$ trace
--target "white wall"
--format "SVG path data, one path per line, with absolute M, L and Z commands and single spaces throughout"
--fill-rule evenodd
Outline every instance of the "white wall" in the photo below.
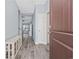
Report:
M 44 3 L 39 3 L 36 5 L 36 9 L 35 18 L 35 44 L 47 44 L 48 42 L 48 38 L 49 24 L 49 19 L 48 15 L 49 9 L 49 0 L 44 0 Z M 42 0 L 40 1 L 42 2 Z M 38 2 L 39 2 L 39 1 L 38 0 Z
M 6 20 L 5 24 L 5 28 L 7 29 L 5 29 L 6 33 L 6 39 L 7 39 L 11 38 L 17 35 L 18 33 L 18 10 L 15 0 L 5 0 L 5 12 L 6 10 L 5 17 L 5 22 Z
M 48 34 L 47 19 L 47 14 L 45 13 L 38 13 L 40 14 L 35 14 L 37 15 L 36 20 L 36 29 L 35 27 L 36 31 L 35 42 L 37 44 L 43 43 L 41 44 L 47 44 L 48 37 L 47 33 Z
M 36 9 L 35 18 L 35 32 L 36 30 L 35 35 L 35 44 L 47 44 L 48 42 L 48 37 L 49 23 L 48 14 L 49 10 L 48 1 L 44 1 L 46 2 L 44 4 L 40 4 L 36 5 Z

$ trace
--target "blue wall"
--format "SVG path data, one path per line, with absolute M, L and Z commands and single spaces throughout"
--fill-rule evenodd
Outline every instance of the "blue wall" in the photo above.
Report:
M 18 10 L 16 2 L 16 0 L 5 0 L 5 24 L 6 28 L 5 26 L 6 30 L 5 28 L 6 33 L 5 37 L 6 35 L 6 39 L 12 38 L 13 37 L 17 35 L 18 33 Z

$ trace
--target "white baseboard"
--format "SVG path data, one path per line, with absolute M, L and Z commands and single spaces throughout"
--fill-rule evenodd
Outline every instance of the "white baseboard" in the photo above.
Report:
M 38 44 L 43 44 L 47 45 L 47 42 L 39 42 L 35 41 L 36 46 Z

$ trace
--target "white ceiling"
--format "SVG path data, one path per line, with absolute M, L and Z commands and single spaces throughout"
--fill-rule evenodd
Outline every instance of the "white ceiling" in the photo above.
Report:
M 17 4 L 19 8 L 22 13 L 33 13 L 34 7 L 33 1 L 31 0 L 16 0 Z
M 33 13 L 36 6 L 38 5 L 39 6 L 39 5 L 41 6 L 46 3 L 47 0 L 16 0 L 17 4 L 21 12 L 21 13 Z M 41 9 L 41 8 L 40 8 Z M 41 11 L 41 10 L 40 10 Z

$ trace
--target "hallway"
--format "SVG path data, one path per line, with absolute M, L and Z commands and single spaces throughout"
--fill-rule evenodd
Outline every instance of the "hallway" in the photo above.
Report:
M 73 56 L 73 28 L 72 24 L 73 26 L 72 11 L 72 0 L 6 0 L 6 25 L 5 23 L 6 27 L 6 33 L 5 37 L 6 35 L 5 41 L 6 39 L 6 48 L 5 46 L 6 52 L 6 59 L 71 59 Z M 50 45 L 50 49 L 49 47 Z
M 50 23 L 49 16 L 49 0 L 7 0 L 6 3 L 6 21 L 7 19 L 6 24 L 6 59 L 49 59 L 49 45 L 48 47 L 49 41 L 49 32 L 50 26 L 49 21 Z M 10 16 L 7 16 L 8 15 Z
M 41 44 L 35 45 L 31 38 L 28 38 L 27 40 L 26 38 L 23 44 L 16 57 L 14 58 L 17 59 L 49 59 L 49 49 L 48 45 L 45 45 Z

